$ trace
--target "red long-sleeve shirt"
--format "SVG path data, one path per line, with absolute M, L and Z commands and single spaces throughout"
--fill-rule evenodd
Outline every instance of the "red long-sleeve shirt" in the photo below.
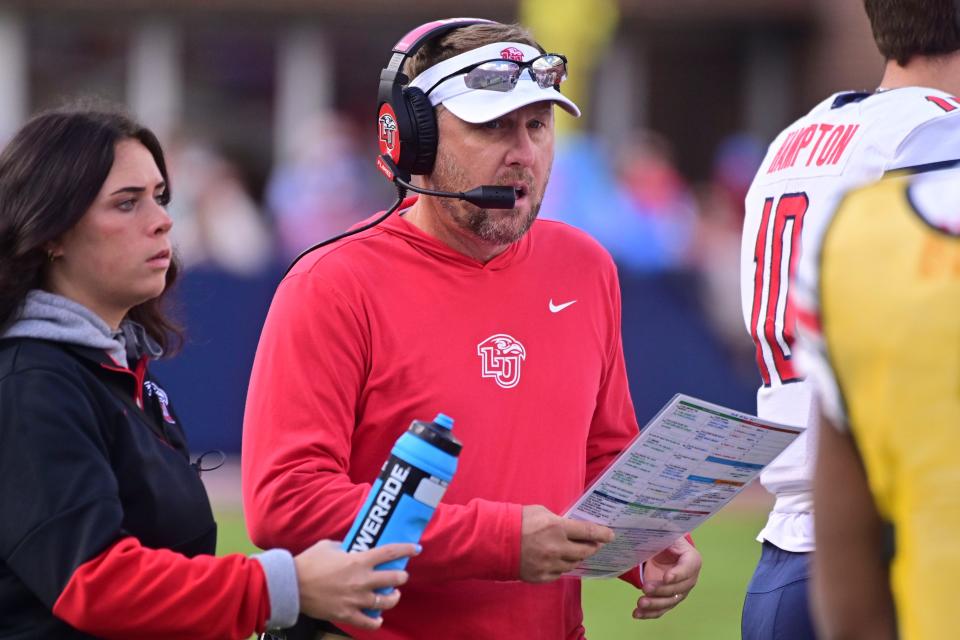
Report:
M 309 254 L 281 283 L 266 320 L 252 373 L 244 423 L 243 488 L 247 525 L 256 544 L 302 550 L 321 537 L 342 539 L 394 442 L 414 418 L 431 419 L 439 410 L 455 418 L 454 434 L 464 443 L 458 471 L 422 540 L 424 551 L 408 565 L 411 577 L 398 608 L 387 612 L 378 638 L 577 638 L 583 636 L 579 581 L 570 578 L 536 586 L 518 581 L 522 505 L 539 504 L 561 513 L 639 430 L 628 391 L 621 341 L 619 284 L 610 256 L 585 234 L 558 222 L 537 221 L 524 237 L 485 265 L 458 253 L 396 215 L 379 226 Z M 358 639 L 372 636 L 351 628 Z

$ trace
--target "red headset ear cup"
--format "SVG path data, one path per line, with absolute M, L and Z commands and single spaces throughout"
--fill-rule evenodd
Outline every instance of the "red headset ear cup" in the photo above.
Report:
M 435 111 L 428 98 L 422 90 L 416 87 L 406 87 L 403 92 L 412 124 L 415 130 L 411 147 L 414 151 L 411 165 L 408 169 L 412 175 L 423 175 L 431 173 L 435 162 L 438 140 L 438 130 Z

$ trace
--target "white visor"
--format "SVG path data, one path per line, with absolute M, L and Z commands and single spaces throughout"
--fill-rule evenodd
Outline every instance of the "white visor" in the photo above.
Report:
M 575 117 L 580 117 L 580 110 L 572 101 L 553 87 L 542 89 L 525 69 L 513 89 L 505 92 L 468 88 L 465 83 L 463 74 L 455 75 L 435 87 L 428 96 L 433 106 L 441 104 L 458 118 L 474 124 L 488 122 L 527 105 L 543 101 L 555 102 Z M 540 51 L 529 45 L 511 42 L 499 42 L 476 48 L 443 61 L 425 70 L 409 84 L 427 92 L 441 79 L 476 63 L 503 58 L 511 59 L 507 51 L 515 55 L 517 50 L 522 53 L 522 61 L 529 61 L 541 55 Z

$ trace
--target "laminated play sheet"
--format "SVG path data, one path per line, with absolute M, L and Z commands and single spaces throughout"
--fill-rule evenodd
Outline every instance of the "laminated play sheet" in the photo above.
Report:
M 786 426 L 684 395 L 676 395 L 647 425 L 631 443 L 604 471 L 566 513 L 567 517 L 599 523 L 614 529 L 617 538 L 566 575 L 585 577 L 609 577 L 619 575 L 649 558 L 698 526 L 722 508 L 748 484 L 775 458 L 802 433 L 803 428 Z

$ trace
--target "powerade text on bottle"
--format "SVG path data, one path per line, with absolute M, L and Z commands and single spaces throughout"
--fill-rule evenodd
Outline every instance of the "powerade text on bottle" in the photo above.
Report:
M 417 543 L 454 475 L 462 445 L 451 433 L 454 419 L 439 413 L 432 422 L 414 420 L 407 431 L 398 439 L 344 541 L 343 549 L 349 551 L 363 551 L 388 543 Z M 402 569 L 407 565 L 408 557 L 378 565 L 377 569 Z M 363 611 L 375 618 L 380 613 L 372 610 Z M 388 593 L 393 589 L 387 588 L 380 593 Z

